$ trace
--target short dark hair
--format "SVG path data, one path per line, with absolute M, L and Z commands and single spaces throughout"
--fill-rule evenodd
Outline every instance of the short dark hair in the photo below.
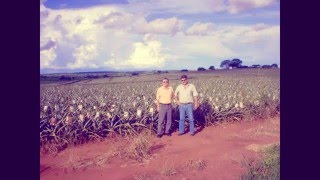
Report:
M 186 75 L 182 75 L 180 79 L 184 78 L 187 79 L 187 76 Z

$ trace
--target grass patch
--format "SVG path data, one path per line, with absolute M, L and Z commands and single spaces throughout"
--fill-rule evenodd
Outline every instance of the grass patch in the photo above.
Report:
M 280 145 L 274 145 L 272 146 L 267 148 L 263 150 L 262 151 L 262 155 L 261 159 L 255 160 L 251 160 L 245 159 L 243 162 L 243 166 L 247 169 L 246 173 L 241 176 L 240 179 L 243 180 L 261 179 L 276 180 L 280 179 Z
M 177 168 L 172 165 L 168 164 L 167 160 L 162 166 L 160 170 L 159 171 L 161 175 L 168 176 L 173 176 L 178 174 L 178 172 Z
M 135 175 L 133 176 L 134 180 L 159 180 L 159 176 L 158 178 L 157 175 L 152 174 L 145 172 L 144 173 Z
M 95 156 L 96 157 L 87 158 L 83 158 L 78 155 L 74 152 L 70 152 L 69 156 L 68 157 L 65 162 L 64 162 L 60 165 L 57 167 L 66 168 L 64 169 L 68 168 L 74 170 L 84 170 L 91 167 L 104 167 L 109 161 L 112 158 L 117 155 L 112 151 L 109 151 L 109 152 Z
M 189 160 L 187 164 L 186 165 L 186 166 L 188 169 L 201 170 L 205 169 L 207 166 L 207 164 L 205 160 L 199 159 L 197 160 Z
M 120 157 L 125 158 L 127 158 L 135 160 L 139 162 L 142 162 L 150 158 L 151 156 L 151 149 L 152 145 L 151 140 L 151 136 L 147 132 L 143 132 L 135 136 L 131 137 L 127 139 L 128 143 L 128 146 L 123 148 L 119 149 L 119 153 Z

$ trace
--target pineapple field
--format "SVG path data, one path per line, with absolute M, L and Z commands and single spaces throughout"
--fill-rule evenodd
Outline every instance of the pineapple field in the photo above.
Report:
M 280 69 L 244 69 L 222 70 L 199 72 L 195 71 L 183 72 L 172 72 L 161 74 L 140 74 L 136 76 L 113 77 L 90 80 L 83 80 L 72 83 L 64 83 L 40 84 L 40 148 L 42 152 L 56 153 L 70 145 L 76 145 L 85 143 L 91 141 L 98 141 L 106 139 L 114 135 L 127 136 L 136 135 L 146 129 L 156 132 L 158 115 L 155 102 L 156 92 L 157 88 L 161 86 L 161 80 L 165 77 L 169 78 L 169 84 L 175 90 L 180 83 L 180 76 L 185 73 L 189 79 L 189 83 L 194 84 L 199 94 L 199 100 L 200 106 L 194 113 L 195 123 L 196 127 L 202 127 L 209 126 L 225 122 L 229 122 L 260 119 L 278 116 L 280 115 Z M 177 104 L 173 103 L 173 118 L 172 131 L 177 129 L 179 117 Z

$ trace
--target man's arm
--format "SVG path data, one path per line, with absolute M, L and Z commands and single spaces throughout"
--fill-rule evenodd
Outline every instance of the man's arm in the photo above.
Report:
M 194 108 L 195 110 L 199 107 L 198 96 L 195 96 L 193 97 L 194 101 Z
M 160 92 L 159 91 L 160 87 L 157 91 L 156 96 L 156 100 L 157 110 L 159 113 L 160 109 L 160 105 L 159 101 L 160 97 Z
M 194 103 L 194 107 L 195 111 L 199 106 L 198 95 L 198 93 L 194 85 L 193 86 L 193 95 Z
M 172 101 L 175 100 L 175 97 L 173 88 L 171 86 L 171 99 Z
M 174 99 L 175 99 L 177 105 L 179 105 L 180 104 L 178 96 L 178 87 L 180 86 L 178 86 L 175 91 L 174 95 Z

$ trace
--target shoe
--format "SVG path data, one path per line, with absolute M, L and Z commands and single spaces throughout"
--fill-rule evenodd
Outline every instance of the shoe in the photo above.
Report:
M 196 133 L 191 133 L 191 136 L 194 136 L 195 134 Z
M 157 137 L 157 138 L 161 138 L 163 136 L 158 134 Z
M 180 136 L 184 134 L 185 133 L 178 133 L 178 136 Z
M 171 133 L 165 133 L 166 136 L 171 136 Z

